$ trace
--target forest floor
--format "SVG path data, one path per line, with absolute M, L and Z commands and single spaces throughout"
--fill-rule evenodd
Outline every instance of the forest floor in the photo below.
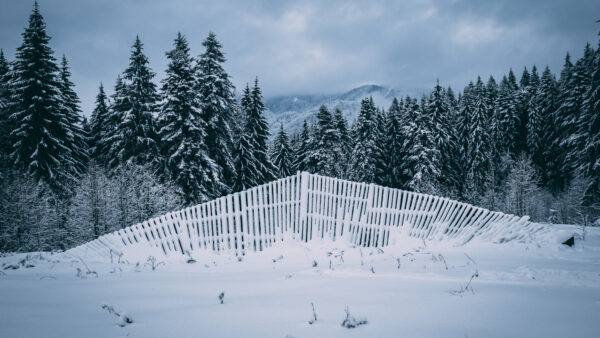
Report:
M 404 238 L 397 240 L 395 245 L 380 249 L 354 247 L 337 242 L 288 243 L 244 256 L 241 260 L 228 255 L 197 254 L 195 263 L 186 263 L 186 257 L 157 258 L 155 270 L 144 262 L 105 262 L 83 261 L 59 253 L 4 254 L 0 259 L 0 337 L 375 337 L 598 337 L 600 330 L 600 228 L 588 228 L 585 240 L 576 240 L 574 247 L 559 244 L 571 234 L 581 234 L 581 229 L 573 226 L 556 226 L 553 231 L 529 243 L 488 244 L 473 242 L 463 246 Z M 347 308 L 356 321 L 367 322 L 354 328 L 342 327 Z M 316 314 L 315 322 L 311 302 Z

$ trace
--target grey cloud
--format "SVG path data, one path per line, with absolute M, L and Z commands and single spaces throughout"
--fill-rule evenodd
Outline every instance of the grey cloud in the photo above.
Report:
M 41 0 L 40 4 L 57 57 L 64 53 L 71 63 L 74 80 L 86 115 L 91 111 L 99 82 L 103 82 L 110 92 L 116 77 L 127 65 L 130 48 L 136 34 L 140 35 L 153 68 L 161 79 L 167 61 L 164 53 L 171 48 L 172 41 L 179 30 L 186 35 L 195 54 L 202 52 L 201 43 L 209 31 L 214 31 L 223 44 L 228 58 L 226 67 L 238 89 L 258 75 L 265 95 L 324 93 L 341 92 L 366 82 L 402 87 L 430 88 L 438 77 L 443 84 L 459 89 L 478 75 L 499 77 L 511 67 L 519 74 L 522 68 L 536 63 L 540 68 L 548 64 L 555 73 L 559 73 L 564 54 L 568 51 L 576 57 L 580 56 L 587 40 L 596 46 L 600 1 L 465 1 L 237 1 L 163 1 L 157 0 L 105 1 Z M 0 0 L 0 46 L 10 58 L 19 44 L 32 4 L 28 1 Z

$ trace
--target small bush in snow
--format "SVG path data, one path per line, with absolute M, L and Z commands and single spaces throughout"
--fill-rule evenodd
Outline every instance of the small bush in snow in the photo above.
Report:
M 313 266 L 313 268 L 318 266 L 318 262 L 315 260 L 313 260 L 312 268 Z
M 145 265 L 147 265 L 151 267 L 152 271 L 155 271 L 157 267 L 161 265 L 165 265 L 165 263 L 163 262 L 158 262 L 156 258 L 153 256 L 149 256 Z
M 224 299 L 225 295 L 224 292 L 221 292 L 218 297 L 220 302 L 220 304 L 224 304 Z
M 347 329 L 355 328 L 361 325 L 367 324 L 367 319 L 365 318 L 356 318 L 350 314 L 349 309 L 347 306 L 345 309 L 346 314 L 346 318 L 344 320 L 341 325 L 344 327 L 349 328 Z
M 308 322 L 310 325 L 314 324 L 317 320 L 317 316 L 314 305 L 311 301 L 312 311 L 313 316 L 312 317 Z
M 121 327 L 123 327 L 129 324 L 133 323 L 133 319 L 130 316 L 123 312 L 119 313 L 112 305 L 107 304 L 103 304 L 101 307 L 109 312 L 109 313 L 114 315 L 118 317 L 117 324 Z

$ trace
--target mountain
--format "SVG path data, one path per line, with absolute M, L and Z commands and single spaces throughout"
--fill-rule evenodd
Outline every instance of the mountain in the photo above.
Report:
M 311 124 L 314 120 L 320 106 L 324 105 L 332 112 L 337 108 L 341 109 L 351 126 L 360 109 L 362 99 L 372 97 L 376 105 L 387 110 L 396 96 L 399 99 L 408 95 L 419 97 L 424 93 L 429 93 L 429 89 L 406 88 L 402 89 L 392 88 L 376 85 L 365 85 L 353 89 L 345 93 L 328 95 L 291 95 L 274 97 L 266 99 L 266 104 L 267 110 L 265 114 L 270 126 L 271 136 L 275 135 L 279 128 L 280 124 L 283 124 L 284 128 L 290 135 L 299 132 L 305 119 Z

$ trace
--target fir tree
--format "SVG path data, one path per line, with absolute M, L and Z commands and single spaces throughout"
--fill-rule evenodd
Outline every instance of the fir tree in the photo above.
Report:
M 547 185 L 553 193 L 563 189 L 563 184 L 557 181 L 562 180 L 561 176 L 557 171 L 561 163 L 557 163 L 556 152 L 553 146 L 556 133 L 553 116 L 556 109 L 556 100 L 558 93 L 555 79 L 547 66 L 537 88 L 536 95 L 532 98 L 528 124 L 528 145 L 532 160 L 539 172 L 539 176 L 543 185 Z
M 356 181 L 370 183 L 374 182 L 377 168 L 376 155 L 379 152 L 377 143 L 378 129 L 376 117 L 377 111 L 373 102 L 372 97 L 368 99 L 363 99 L 361 103 L 361 109 L 352 127 L 352 135 L 354 146 L 350 160 L 350 179 Z
M 581 119 L 580 125 L 583 129 L 584 138 L 586 142 L 580 154 L 580 159 L 579 163 L 584 175 L 590 179 L 590 184 L 585 188 L 583 205 L 592 205 L 600 203 L 600 164 L 600 132 L 600 42 L 599 47 L 596 51 L 590 68 L 591 75 L 590 84 L 583 103 L 583 113 Z M 582 127 L 587 123 L 587 128 Z
M 87 165 L 88 158 L 88 148 L 87 135 L 83 129 L 81 112 L 79 99 L 73 88 L 74 86 L 70 79 L 71 75 L 66 57 L 63 54 L 59 75 L 59 85 L 61 94 L 62 108 L 65 116 L 68 122 L 69 129 L 68 146 L 70 150 L 73 161 L 73 166 L 69 169 L 73 171 L 73 176 L 79 176 L 84 172 Z
M 401 188 L 405 180 L 403 176 L 402 169 L 403 156 L 402 147 L 403 143 L 402 128 L 402 116 L 401 105 L 396 98 L 394 98 L 386 116 L 386 129 L 384 147 L 384 159 L 386 167 L 383 183 L 385 185 L 394 188 Z
M 158 147 L 158 138 L 153 114 L 155 113 L 158 96 L 156 86 L 152 81 L 155 75 L 148 66 L 148 59 L 143 53 L 143 44 L 137 36 L 130 57 L 130 64 L 123 74 L 123 81 L 115 91 L 111 115 L 117 121 L 115 130 L 108 129 L 107 161 L 109 166 L 113 168 L 123 163 L 131 163 L 143 165 L 148 164 L 158 165 L 157 161 L 159 152 Z
M 519 121 L 515 99 L 516 93 L 513 85 L 507 77 L 503 77 L 494 106 L 494 118 L 493 123 L 494 131 L 493 135 L 494 143 L 499 154 L 512 153 L 516 152 L 517 148 L 517 139 L 518 135 Z
M 453 148 L 449 120 L 450 110 L 444 97 L 442 88 L 437 81 L 430 99 L 427 103 L 427 113 L 431 120 L 429 128 L 435 141 L 434 147 L 436 148 L 436 152 L 440 157 L 431 159 L 440 170 L 440 177 L 443 184 L 447 186 L 451 184 L 447 179 L 452 176 L 450 164 L 451 163 L 452 151 Z
M 23 169 L 32 174 L 35 178 L 44 180 L 56 191 L 65 191 L 69 189 L 65 184 L 75 179 L 69 169 L 75 164 L 68 146 L 72 144 L 69 139 L 71 127 L 61 105 L 60 85 L 58 75 L 59 70 L 51 49 L 48 45 L 50 38 L 46 33 L 44 21 L 36 2 L 32 13 L 29 18 L 29 24 L 22 35 L 24 40 L 17 50 L 11 73 L 10 98 L 10 125 L 14 126 L 10 134 L 12 146 L 10 158 L 16 168 Z
M 404 159 L 402 167 L 402 174 L 408 178 L 404 188 L 414 191 L 424 193 L 435 194 L 438 190 L 437 184 L 440 173 L 438 165 L 434 162 L 440 155 L 435 143 L 430 127 L 431 125 L 429 117 L 423 113 L 422 109 L 418 104 L 416 99 L 407 98 L 406 101 L 407 106 L 406 121 L 403 127 L 403 133 L 404 137 L 403 148 Z
M 9 89 L 10 79 L 10 67 L 8 62 L 5 58 L 3 50 L 0 48 L 0 161 L 2 165 L 7 163 L 7 158 L 11 148 L 11 143 L 9 139 L 9 134 L 14 127 L 10 126 L 9 115 L 9 104 L 10 94 Z
M 178 185 L 183 193 L 183 198 L 187 204 L 199 203 L 217 197 L 224 188 L 220 186 L 218 171 L 216 165 L 209 156 L 205 141 L 206 134 L 205 130 L 206 126 L 200 110 L 200 103 L 194 90 L 195 82 L 192 69 L 192 59 L 189 54 L 189 48 L 185 38 L 179 32 L 174 43 L 174 49 L 167 53 L 169 64 L 161 88 L 163 100 L 160 111 L 159 132 L 161 139 L 161 152 L 165 159 L 166 169 L 171 180 Z
M 234 192 L 246 190 L 259 184 L 257 180 L 260 176 L 260 172 L 256 166 L 256 162 L 253 157 L 252 146 L 247 133 L 242 132 L 235 147 L 235 152 L 234 165 L 236 176 L 232 187 Z
M 220 43 L 216 38 L 215 34 L 211 32 L 204 41 L 205 52 L 199 56 L 195 70 L 196 78 L 196 91 L 200 99 L 200 108 L 202 112 L 202 117 L 206 124 L 206 143 L 210 157 L 216 164 L 219 171 L 219 179 L 225 188 L 230 186 L 235 176 L 233 159 L 232 155 L 233 139 L 231 126 L 234 112 L 236 111 L 236 103 L 234 95 L 234 85 L 229 81 L 229 77 L 222 65 L 226 60 Z M 228 190 L 223 190 L 220 194 L 226 194 Z
M 281 123 L 280 129 L 274 140 L 273 149 L 271 156 L 271 160 L 274 165 L 276 169 L 276 174 L 278 178 L 284 178 L 290 176 L 292 173 L 292 150 L 290 146 L 288 137 L 283 128 L 283 126 Z
M 309 169 L 307 164 L 307 160 L 310 149 L 311 141 L 309 128 L 306 120 L 304 120 L 302 130 L 299 135 L 297 145 L 294 151 L 294 157 L 293 167 L 295 171 L 308 171 Z
M 315 133 L 311 143 L 311 150 L 305 160 L 309 164 L 312 172 L 326 176 L 339 177 L 342 175 L 342 170 L 341 165 L 343 157 L 343 150 L 339 130 L 335 122 L 333 117 L 326 107 L 322 104 L 317 115 L 317 119 Z
M 348 127 L 348 123 L 342 112 L 339 108 L 336 108 L 333 115 L 333 123 L 337 128 L 339 135 L 339 140 L 344 158 L 349 158 L 350 154 L 352 150 L 352 142 Z M 343 172 L 342 177 L 345 177 L 346 167 L 345 165 L 342 165 L 342 170 Z
M 254 86 L 249 93 L 249 98 L 245 98 L 244 101 L 250 104 L 242 107 L 246 113 L 246 119 L 245 132 L 250 144 L 250 149 L 252 153 L 252 159 L 259 175 L 255 180 L 259 185 L 270 181 L 275 178 L 275 168 L 271 162 L 268 153 L 267 141 L 269 136 L 268 124 L 264 116 L 265 107 L 261 91 L 258 85 L 258 79 L 256 79 Z
M 100 84 L 98 93 L 96 97 L 95 106 L 92 112 L 90 122 L 90 136 L 89 134 L 90 157 L 98 162 L 104 162 L 100 159 L 103 152 L 101 141 L 105 132 L 104 128 L 109 115 L 108 100 L 102 84 Z

